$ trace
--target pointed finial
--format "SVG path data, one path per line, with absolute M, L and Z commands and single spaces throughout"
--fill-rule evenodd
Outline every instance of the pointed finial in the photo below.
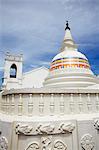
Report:
M 65 30 L 68 29 L 70 30 L 69 24 L 67 20 L 66 22 L 66 26 Z

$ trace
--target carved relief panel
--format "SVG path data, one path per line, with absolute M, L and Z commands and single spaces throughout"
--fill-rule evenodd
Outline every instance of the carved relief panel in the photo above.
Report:
M 8 150 L 8 142 L 6 138 L 2 136 L 0 138 L 0 150 Z
M 8 141 L 6 137 L 2 136 L 2 131 L 0 129 L 0 150 L 8 150 Z
M 95 143 L 94 143 L 92 135 L 88 134 L 85 134 L 81 139 L 81 147 L 85 150 L 93 150 L 95 145 Z
M 42 137 L 41 139 L 41 143 L 34 142 L 29 145 L 25 150 L 67 150 L 67 145 L 61 140 L 57 140 L 53 142 L 53 140 L 51 136 L 47 136 L 49 137 Z
M 73 136 L 73 132 L 75 132 L 75 124 L 74 124 L 70 122 L 63 122 L 61 123 L 39 123 L 32 125 L 34 124 L 27 123 L 29 124 L 20 123 L 16 124 L 15 129 L 15 133 L 18 137 L 19 143 L 18 150 L 21 150 L 23 144 L 23 150 L 69 150 L 73 150 L 72 148 Z M 69 140 L 67 140 L 68 138 L 66 137 L 69 137 Z M 21 136 L 21 141 L 20 139 Z M 21 147 L 20 145 L 21 143 Z M 22 138 L 23 137 L 25 138 Z
M 15 128 L 16 134 L 33 135 L 37 135 L 48 134 L 48 135 L 55 134 L 61 134 L 68 133 L 72 133 L 75 128 L 75 125 L 72 123 L 62 123 L 57 126 L 53 124 L 37 124 L 36 126 L 25 124 L 17 124 Z

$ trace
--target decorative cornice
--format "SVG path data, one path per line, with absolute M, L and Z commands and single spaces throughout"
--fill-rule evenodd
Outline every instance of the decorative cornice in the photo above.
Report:
M 83 94 L 88 94 L 88 93 L 92 94 L 90 93 L 95 94 L 93 93 L 98 94 L 99 93 L 99 89 L 82 89 L 84 88 L 80 89 L 57 89 L 56 91 L 56 88 L 49 88 L 45 87 L 47 88 L 38 88 L 40 89 L 32 88 L 16 89 L 6 90 L 2 92 L 2 95 L 15 94 L 32 94 L 36 93 L 37 94 L 42 94 L 40 93 L 45 94 L 57 94 L 68 93 L 66 94 L 71 93 L 78 94 L 82 93 Z

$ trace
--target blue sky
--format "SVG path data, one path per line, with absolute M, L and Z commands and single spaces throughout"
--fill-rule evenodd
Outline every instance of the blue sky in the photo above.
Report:
M 65 21 L 68 20 L 70 25 L 73 37 L 75 41 L 79 47 L 79 51 L 83 52 L 87 57 L 95 74 L 99 74 L 99 0 L 43 0 L 0 0 L 0 11 L 1 9 L 0 16 L 0 58 L 0 79 L 3 73 L 4 59 L 4 53 L 8 51 L 12 53 L 18 54 L 23 53 L 24 59 L 23 70 L 26 71 L 30 70 L 33 68 L 39 67 L 43 65 L 48 67 L 49 63 L 52 59 L 59 51 L 64 35 Z

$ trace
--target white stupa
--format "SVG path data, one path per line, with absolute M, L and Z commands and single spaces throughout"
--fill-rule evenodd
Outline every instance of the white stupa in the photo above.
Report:
M 61 50 L 61 52 L 53 58 L 50 69 L 43 67 L 37 68 L 25 73 L 22 72 L 23 60 L 22 55 L 15 55 L 7 53 L 5 58 L 4 73 L 4 80 L 2 84 L 2 89 L 0 92 L 0 150 L 99 150 L 99 78 L 95 76 L 91 70 L 89 65 L 88 60 L 82 53 L 78 52 L 77 47 L 72 38 L 69 27 L 67 22 L 65 31 L 65 35 Z M 43 81 L 45 86 L 43 88 Z
M 64 39 L 62 45 L 60 52 L 61 50 L 61 52 L 55 56 L 52 60 L 50 68 L 50 71 L 47 78 L 45 80 L 44 85 L 47 87 L 72 88 L 78 88 L 85 87 L 83 88 L 96 84 L 97 82 L 97 81 L 96 77 L 91 70 L 88 60 L 85 55 L 78 51 L 77 46 L 74 41 L 72 37 L 70 29 L 67 22 L 66 24 L 65 33 Z

